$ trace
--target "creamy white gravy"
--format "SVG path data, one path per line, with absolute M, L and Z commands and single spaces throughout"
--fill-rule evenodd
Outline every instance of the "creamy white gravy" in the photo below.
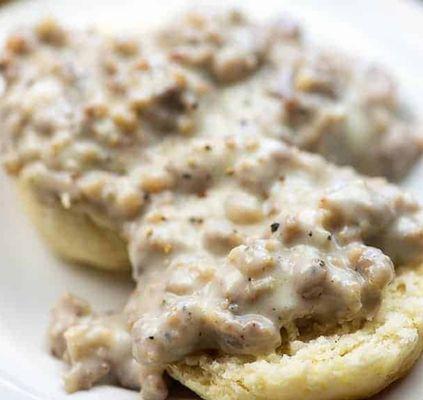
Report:
M 83 301 L 67 295 L 54 310 L 50 332 L 53 353 L 73 366 L 66 378 L 66 389 L 72 391 L 89 387 L 105 377 L 128 387 L 141 387 L 143 400 L 166 398 L 167 390 L 162 375 L 167 365 L 197 351 L 214 349 L 224 353 L 258 355 L 275 351 L 286 337 L 296 337 L 299 327 L 312 323 L 327 326 L 372 319 L 379 307 L 383 290 L 394 276 L 394 264 L 419 261 L 423 252 L 423 214 L 418 202 L 381 178 L 365 178 L 348 169 L 329 164 L 321 157 L 297 150 L 293 145 L 319 154 L 339 164 L 349 164 L 368 174 L 397 178 L 404 174 L 421 152 L 413 124 L 403 115 L 392 81 L 382 70 L 353 62 L 343 55 L 317 50 L 302 41 L 300 29 L 289 20 L 259 26 L 249 22 L 237 12 L 214 16 L 190 15 L 181 23 L 145 37 L 104 37 L 96 32 L 70 32 L 51 21 L 44 21 L 32 30 L 23 30 L 8 39 L 0 64 L 1 97 L 0 112 L 5 168 L 29 182 L 43 201 L 89 215 L 97 223 L 115 228 L 127 241 L 137 287 L 124 312 L 116 315 L 95 315 Z

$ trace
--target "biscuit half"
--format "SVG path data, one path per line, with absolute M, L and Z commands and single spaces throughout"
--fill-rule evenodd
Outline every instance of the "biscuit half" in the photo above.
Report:
M 407 372 L 419 357 L 423 347 L 423 266 L 397 269 L 397 276 L 386 291 L 381 309 L 376 318 L 354 331 L 343 328 L 334 333 L 308 339 L 304 338 L 289 342 L 286 347 L 266 356 L 254 358 L 248 357 L 205 355 L 192 356 L 177 364 L 169 367 L 168 372 L 176 379 L 206 400 L 341 400 L 365 398 L 378 392 Z
M 378 392 L 406 373 L 420 356 L 423 346 L 423 265 L 398 268 L 396 278 L 386 290 L 381 308 L 375 319 L 355 329 L 345 326 L 330 334 L 299 337 L 270 355 L 259 357 L 203 354 L 187 357 L 184 361 L 168 366 L 169 374 L 206 400 L 341 400 L 365 398 Z M 125 242 L 111 229 L 99 225 L 87 215 L 58 206 L 44 205 L 37 196 L 35 191 L 27 184 L 20 182 L 19 187 L 26 210 L 48 243 L 61 257 L 107 270 L 125 270 L 130 267 Z
M 44 204 L 30 184 L 21 178 L 18 182 L 19 194 L 25 210 L 47 243 L 57 255 L 67 260 L 105 270 L 116 271 L 130 271 L 130 266 L 126 243 L 116 232 L 109 228 L 100 225 L 87 214 L 73 209 L 65 209 L 59 204 Z

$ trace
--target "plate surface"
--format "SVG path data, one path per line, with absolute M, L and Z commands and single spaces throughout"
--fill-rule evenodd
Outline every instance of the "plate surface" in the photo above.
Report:
M 45 332 L 50 307 L 64 291 L 70 291 L 88 299 L 101 310 L 120 307 L 133 284 L 124 278 L 90 271 L 76 266 L 70 266 L 54 258 L 45 247 L 19 208 L 12 182 L 1 172 L 0 180 L 0 399 L 11 400 L 133 400 L 138 398 L 136 393 L 107 386 L 97 387 L 88 392 L 80 392 L 69 397 L 62 390 L 60 376 L 63 365 L 49 355 L 45 342 Z M 353 2 L 346 0 L 245 0 L 224 2 L 226 4 L 241 5 L 258 16 L 289 14 L 303 21 L 312 40 L 325 45 L 344 48 L 351 53 L 373 59 L 387 66 L 400 80 L 403 97 L 419 114 L 423 115 L 423 57 L 423 5 L 403 0 L 358 0 Z M 56 16 L 67 24 L 84 27 L 96 24 L 105 29 L 129 29 L 156 23 L 191 3 L 183 0 L 132 1 L 128 0 L 23 0 L 0 7 L 0 41 L 13 26 L 29 24 L 42 16 Z M 373 400 L 421 400 L 423 396 L 423 361 L 406 377 Z M 423 161 L 403 184 L 423 198 Z M 206 5 L 220 6 L 223 2 L 206 1 Z M 185 394 L 178 394 L 175 398 L 190 398 Z

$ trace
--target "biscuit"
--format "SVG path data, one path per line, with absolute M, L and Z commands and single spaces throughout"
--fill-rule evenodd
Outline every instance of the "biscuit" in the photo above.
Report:
M 423 265 L 419 267 L 398 267 L 396 279 L 387 288 L 381 308 L 375 319 L 356 329 L 345 326 L 329 334 L 300 336 L 272 354 L 255 358 L 237 356 L 204 354 L 187 357 L 184 361 L 168 366 L 168 373 L 173 377 L 205 399 L 238 400 L 264 399 L 269 400 L 337 400 L 365 398 L 378 392 L 405 374 L 419 357 L 423 346 Z M 125 270 L 130 267 L 125 243 L 112 229 L 100 226 L 86 215 L 59 206 L 54 207 L 43 205 L 29 185 L 20 183 L 19 187 L 26 210 L 52 249 L 63 258 L 108 270 Z
M 125 241 L 112 229 L 100 225 L 87 214 L 78 211 L 73 208 L 65 209 L 61 205 L 43 204 L 36 192 L 28 183 L 21 178 L 18 182 L 19 193 L 25 210 L 47 243 L 56 254 L 62 258 L 71 261 L 105 270 L 116 271 L 130 271 L 130 264 Z
M 204 355 L 192 356 L 179 363 L 168 368 L 170 375 L 205 399 L 212 400 L 259 400 L 339 400 L 365 398 L 378 392 L 397 379 L 403 376 L 419 357 L 423 346 L 423 316 L 421 312 L 423 305 L 423 266 L 397 269 L 397 276 L 387 289 L 381 309 L 374 320 L 367 322 L 357 330 L 348 332 L 346 326 L 331 334 L 291 341 L 287 346 L 270 355 L 254 358 L 222 355 L 218 356 Z

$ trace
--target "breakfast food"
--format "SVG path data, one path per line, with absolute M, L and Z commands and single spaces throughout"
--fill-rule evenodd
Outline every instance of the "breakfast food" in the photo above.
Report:
M 384 176 L 391 180 L 398 179 L 404 175 L 422 151 L 422 133 L 400 101 L 395 84 L 390 76 L 380 68 L 332 50 L 316 47 L 316 43 L 306 40 L 299 26 L 292 20 L 284 18 L 262 25 L 252 23 L 237 12 L 215 15 L 186 14 L 185 18 L 175 19 L 176 23 L 162 29 L 158 37 L 159 44 L 169 52 L 171 58 L 186 67 L 207 74 L 221 87 L 229 83 L 234 84 L 222 92 L 216 113 L 225 113 L 232 122 L 239 122 L 244 125 L 244 129 L 259 130 L 262 134 L 269 135 L 305 150 L 321 154 L 330 161 L 343 165 L 351 165 L 361 173 Z
M 198 96 L 207 89 L 207 85 L 195 77 L 190 81 L 190 76 L 177 65 L 168 62 L 164 55 L 151 53 L 149 60 L 139 53 L 139 43 L 131 39 L 119 38 L 105 38 L 93 33 L 66 32 L 52 21 L 46 20 L 34 29 L 11 37 L 6 45 L 6 52 L 1 61 L 1 80 L 4 90 L 0 108 L 5 167 L 8 172 L 18 176 L 25 201 L 38 203 L 27 208 L 52 246 L 65 257 L 103 268 L 120 269 L 128 267 L 127 256 L 122 254 L 122 239 L 109 231 L 115 226 L 112 221 L 130 219 L 137 214 L 145 201 L 139 190 L 152 194 L 166 184 L 152 171 L 142 177 L 131 177 L 131 169 L 136 175 L 136 165 L 141 161 L 148 164 L 147 158 L 140 159 L 139 149 L 150 148 L 171 134 L 185 137 L 194 127 Z M 72 233 L 79 230 L 94 232 L 93 241 Z M 76 229 L 59 229 L 69 223 Z
M 130 267 L 126 243 L 119 234 L 98 220 L 94 222 L 88 214 L 69 211 L 52 201 L 37 198 L 37 191 L 32 189 L 28 182 L 22 180 L 19 184 L 19 193 L 21 202 L 25 211 L 29 216 L 53 251 L 59 256 L 70 261 L 112 271 L 127 271 Z
M 140 388 L 144 400 L 166 399 L 165 370 L 207 399 L 296 399 L 290 387 L 295 383 L 302 398 L 337 399 L 363 397 L 379 390 L 408 371 L 421 352 L 423 321 L 420 315 L 423 285 L 419 263 L 423 262 L 423 210 L 416 200 L 382 178 L 367 178 L 346 167 L 335 166 L 323 158 L 396 179 L 406 172 L 421 151 L 412 123 L 403 116 L 390 79 L 381 70 L 352 64 L 342 55 L 331 56 L 302 42 L 299 29 L 290 21 L 262 25 L 250 23 L 237 12 L 210 17 L 191 15 L 183 24 L 137 39 L 68 31 L 49 20 L 9 38 L 1 65 L 4 92 L 0 105 L 6 170 L 18 178 L 32 214 L 57 252 L 67 257 L 109 269 L 123 269 L 130 263 L 137 286 L 124 311 L 105 315 L 94 313 L 87 302 L 67 294 L 54 309 L 49 332 L 52 352 L 72 366 L 64 381 L 69 392 L 87 388 L 106 378 L 125 387 Z
M 171 137 L 215 136 L 225 132 L 251 133 L 256 132 L 323 155 L 335 163 L 352 165 L 365 173 L 397 178 L 405 174 L 421 152 L 421 144 L 415 122 L 405 116 L 397 97 L 394 83 L 381 69 L 358 62 L 352 63 L 346 56 L 316 49 L 303 40 L 300 29 L 291 20 L 281 20 L 276 23 L 254 24 L 235 11 L 211 16 L 190 14 L 179 24 L 148 35 L 107 37 L 94 32 L 69 31 L 50 20 L 43 21 L 33 29 L 22 30 L 8 38 L 0 64 L 0 111 L 6 170 L 25 182 L 20 186 L 35 193 L 23 194 L 30 201 L 49 202 L 49 207 L 55 207 L 57 218 L 76 219 L 70 224 L 81 230 L 99 230 L 93 235 L 110 242 L 106 247 L 116 247 L 117 260 L 106 251 L 95 252 L 90 249 L 75 249 L 89 242 L 73 243 L 78 235 L 57 235 L 55 218 L 43 219 L 42 204 L 29 207 L 36 221 L 43 220 L 41 230 L 60 254 L 92 265 L 114 269 L 129 268 L 123 255 L 121 241 L 101 229 L 110 227 L 114 218 L 132 218 L 143 201 L 137 194 L 139 185 L 146 193 L 153 193 L 165 183 L 151 171 L 147 177 L 131 177 L 146 150 Z M 68 244 L 75 250 L 67 251 L 56 239 Z
M 418 358 L 422 349 L 422 328 L 421 303 L 423 290 L 422 283 L 422 269 L 397 270 L 397 276 L 388 288 L 382 307 L 373 321 L 364 323 L 359 329 L 345 327 L 325 335 L 317 331 L 311 335 L 307 332 L 270 355 L 254 358 L 204 354 L 192 356 L 177 364 L 169 366 L 169 373 L 206 399 L 262 399 L 295 400 L 299 398 L 307 400 L 322 399 L 351 399 L 366 398 L 378 392 L 395 380 L 403 376 Z
M 423 256 L 423 212 L 417 202 L 380 178 L 364 178 L 347 169 L 337 168 L 318 157 L 301 152 L 272 139 L 242 135 L 212 140 L 194 138 L 178 146 L 172 142 L 173 154 L 167 146 L 155 151 L 157 159 L 151 159 L 148 168 L 172 172 L 173 187 L 151 197 L 143 212 L 127 227 L 131 262 L 138 287 L 126 307 L 124 320 L 131 334 L 136 373 L 123 374 L 138 379 L 129 383 L 130 388 L 140 382 L 144 399 L 165 399 L 166 391 L 161 376 L 167 366 L 199 351 L 216 349 L 219 354 L 256 357 L 270 354 L 296 340 L 301 330 L 313 327 L 313 331 L 336 330 L 343 323 L 362 333 L 360 326 L 384 326 L 385 321 L 375 322 L 384 292 L 394 276 L 394 266 L 421 261 Z M 116 374 L 122 385 L 120 358 L 115 355 L 122 343 L 113 344 L 121 335 L 106 329 L 97 341 L 91 329 L 102 325 L 102 320 L 86 318 L 79 325 L 77 314 L 64 326 L 63 314 L 68 315 L 69 303 L 56 309 L 52 327 L 53 343 L 61 342 L 62 355 L 74 366 L 66 380 L 71 388 L 87 388 L 107 373 Z M 421 323 L 406 317 L 415 339 L 413 354 L 420 348 Z M 106 340 L 109 351 L 98 352 Z M 384 382 L 395 373 L 391 369 Z M 168 154 L 162 167 L 163 154 Z M 129 360 L 124 358 L 125 369 Z
M 308 330 L 300 331 L 296 339 L 288 341 L 274 352 L 261 356 L 235 356 L 206 352 L 190 356 L 178 363 L 172 363 L 167 368 L 168 373 L 206 399 L 262 399 L 295 400 L 299 397 L 306 399 L 330 399 L 365 398 L 379 391 L 406 373 L 422 352 L 422 333 L 423 325 L 421 313 L 423 288 L 422 271 L 420 267 L 396 270 L 397 276 L 388 288 L 381 308 L 373 321 L 368 321 L 358 326 L 344 325 L 328 332 Z M 97 380 L 107 378 L 111 381 L 133 389 L 139 389 L 139 367 L 132 357 L 130 333 L 123 315 L 95 317 L 87 303 L 77 298 L 68 295 L 63 297 L 56 307 L 54 315 L 70 316 L 65 342 L 63 338 L 63 328 L 55 319 L 50 332 L 54 339 L 54 354 L 72 364 L 71 372 L 65 375 L 65 387 L 69 392 L 89 387 Z

